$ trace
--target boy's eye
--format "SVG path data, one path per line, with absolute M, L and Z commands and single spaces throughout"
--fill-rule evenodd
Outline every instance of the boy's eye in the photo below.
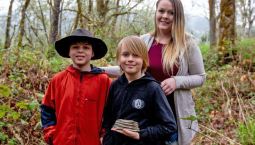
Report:
M 140 57 L 138 55 L 135 54 L 132 56 L 136 57 Z
M 121 54 L 126 57 L 129 56 L 129 55 L 130 54 L 126 53 Z

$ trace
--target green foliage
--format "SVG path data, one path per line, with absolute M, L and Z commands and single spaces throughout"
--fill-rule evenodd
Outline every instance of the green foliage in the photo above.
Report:
M 1 143 L 5 143 L 5 141 L 8 137 L 8 136 L 2 133 L 0 133 L 0 139 Z
M 34 108 L 38 107 L 37 108 L 40 106 L 39 105 L 37 102 L 32 102 L 30 103 L 29 103 L 28 107 L 31 112 Z
M 242 54 L 243 55 L 243 59 L 252 59 L 253 62 L 255 62 L 255 53 L 254 48 L 255 46 L 254 41 L 255 43 L 255 38 L 250 38 L 243 40 L 237 43 L 239 44 L 237 50 L 238 48 L 239 54 Z
M 17 112 L 13 112 L 15 113 L 12 113 L 6 116 L 9 117 L 13 117 L 13 119 L 17 120 L 20 116 L 21 115 Z
M 8 145 L 17 145 L 17 139 L 16 138 L 12 138 L 8 141 Z
M 9 96 L 11 92 L 9 88 L 5 86 L 2 86 L 1 84 L 0 89 L 0 96 L 3 95 L 5 97 L 9 97 Z
M 247 121 L 247 125 L 242 124 L 244 123 L 238 122 L 239 127 L 238 128 L 238 137 L 243 145 L 247 145 L 254 144 L 255 142 L 255 120 L 252 118 L 248 118 Z
M 6 114 L 6 112 L 13 112 L 13 110 L 7 106 L 5 105 L 1 106 L 0 104 L 0 118 L 3 118 Z
M 200 46 L 199 47 L 201 51 L 202 55 L 204 59 L 207 58 L 210 53 L 210 46 L 207 44 L 202 43 L 198 45 Z
M 20 102 L 15 105 L 17 106 L 21 109 L 29 109 L 31 112 L 34 108 L 39 107 L 39 104 L 37 102 L 23 103 L 25 102 Z
M 21 103 L 17 103 L 16 106 L 17 106 L 21 109 L 28 109 L 29 103 L 19 102 Z

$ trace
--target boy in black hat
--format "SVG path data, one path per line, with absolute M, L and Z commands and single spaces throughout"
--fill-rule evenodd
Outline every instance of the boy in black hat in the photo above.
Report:
M 107 53 L 107 46 L 101 39 L 95 38 L 87 29 L 77 29 L 72 32 L 72 34 L 55 42 L 55 48 L 61 57 L 71 58 L 73 64 L 68 66 L 65 70 L 57 74 L 52 78 L 41 104 L 41 118 L 44 138 L 47 143 L 57 145 L 73 144 L 80 145 L 86 144 L 95 145 L 100 145 L 100 138 L 104 131 L 101 130 L 102 126 L 102 119 L 103 111 L 106 101 L 111 81 L 102 69 L 96 67 L 90 64 L 90 61 L 102 58 Z

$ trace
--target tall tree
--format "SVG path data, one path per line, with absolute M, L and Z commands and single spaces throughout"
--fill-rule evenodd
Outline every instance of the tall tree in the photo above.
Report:
M 61 11 L 60 15 L 59 28 L 58 33 L 59 31 L 58 35 L 58 38 L 61 38 L 62 36 L 62 23 L 63 11 L 62 13 L 63 9 L 64 0 L 62 0 L 61 5 L 60 13 Z
M 79 14 L 80 22 L 80 28 L 85 28 L 84 23 L 84 22 L 83 18 L 81 14 L 82 10 L 82 5 L 80 0 L 77 0 L 78 7 L 77 5 Z
M 40 1 L 41 0 L 38 0 L 40 11 L 41 15 L 41 19 L 43 26 L 43 28 L 45 35 L 46 38 L 49 45 L 49 40 L 46 26 L 45 20 L 44 16 L 45 18 L 43 11 Z
M 10 47 L 11 38 L 10 37 L 10 33 L 9 35 L 10 31 L 11 24 L 12 12 L 12 7 L 14 0 L 11 0 L 10 3 L 9 9 L 8 12 L 7 22 L 6 26 L 5 41 L 4 48 L 6 49 Z
M 60 4 L 61 0 L 54 0 L 54 5 L 52 9 L 53 13 L 52 14 L 51 24 L 50 31 L 50 39 L 49 44 L 52 45 L 56 40 L 56 38 L 58 34 L 58 24 L 59 20 Z
M 21 13 L 21 17 L 19 31 L 20 31 L 19 36 L 18 43 L 18 47 L 20 47 L 22 43 L 22 41 L 25 31 L 24 27 L 25 17 L 26 10 L 30 2 L 30 0 L 25 0 L 25 4 L 23 6 Z
M 245 37 L 246 33 L 245 31 L 247 23 L 247 11 L 246 0 L 239 0 L 238 4 L 240 4 L 240 6 L 238 8 L 240 9 L 242 22 L 242 31 L 241 29 L 242 33 L 241 35 L 242 39 Z
M 77 29 L 80 17 L 81 10 L 80 1 L 80 0 L 75 1 L 77 2 L 77 6 L 78 10 L 76 13 L 76 17 L 75 17 L 73 30 Z
M 236 20 L 235 13 L 236 10 L 235 5 L 235 0 L 221 0 L 220 7 L 220 16 L 219 33 L 219 51 L 222 51 L 218 54 L 224 54 L 225 50 L 227 50 L 229 47 L 234 45 L 235 40 L 236 36 L 235 29 L 235 18 Z M 229 41 L 229 43 L 224 43 L 227 41 Z
M 210 49 L 212 49 L 216 44 L 216 21 L 215 6 L 215 0 L 209 0 L 209 5 L 210 21 Z
M 251 0 L 248 0 L 248 16 L 247 14 L 248 22 L 248 27 L 249 25 L 248 30 L 248 36 L 251 37 L 252 37 L 251 35 L 252 33 L 252 29 L 251 31 L 253 23 L 255 19 L 254 9 L 255 9 L 253 5 L 252 7 Z

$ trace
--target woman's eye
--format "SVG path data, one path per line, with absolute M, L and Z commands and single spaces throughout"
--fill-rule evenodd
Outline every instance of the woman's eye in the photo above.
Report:
M 159 10 L 160 14 L 161 13 L 165 12 L 163 10 Z
M 134 54 L 134 57 L 140 57 L 138 55 Z
M 170 12 L 170 15 L 174 15 L 174 12 Z

